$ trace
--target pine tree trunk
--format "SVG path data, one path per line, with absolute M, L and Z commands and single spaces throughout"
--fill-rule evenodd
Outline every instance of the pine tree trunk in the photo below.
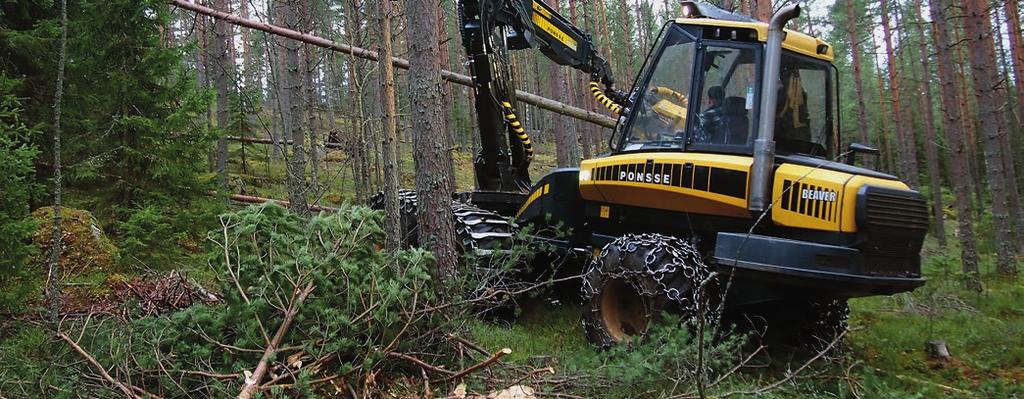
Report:
M 452 116 L 452 84 L 447 81 L 442 81 L 442 94 L 446 100 L 442 102 L 442 108 L 441 129 L 439 137 L 445 140 L 450 151 L 454 151 L 456 147 L 452 128 L 450 124 L 450 120 Z M 439 42 L 438 63 L 442 69 L 450 69 L 449 65 L 450 61 L 449 47 L 450 43 L 445 27 L 446 15 L 446 8 L 441 6 L 436 7 L 439 30 Z M 452 179 L 451 184 L 453 188 L 456 187 L 455 180 L 454 162 L 448 175 Z
M 272 86 L 267 89 L 274 99 L 272 103 L 274 114 L 273 125 L 270 131 L 271 140 L 275 143 L 272 147 L 271 161 L 267 165 L 269 170 L 271 164 L 287 156 L 287 150 L 285 143 L 290 132 L 287 120 L 287 97 L 285 93 L 284 73 L 285 55 L 276 35 L 264 35 L 266 60 Z M 267 0 L 267 14 L 277 24 L 284 24 L 284 7 L 280 0 Z
M 970 154 L 966 152 L 961 112 L 957 79 L 953 70 L 953 59 L 948 27 L 948 21 L 943 0 L 929 0 L 929 9 L 933 25 L 933 34 L 938 55 L 936 60 L 940 85 L 940 95 L 943 111 L 943 126 L 951 148 L 950 158 L 951 164 L 951 178 L 955 195 L 955 204 L 957 211 L 958 235 L 960 239 L 962 270 L 966 277 L 966 283 L 969 289 L 980 292 L 982 288 L 973 225 L 974 212 L 972 212 L 970 178 L 966 170 Z
M 917 26 L 917 38 L 920 64 L 923 69 L 917 98 L 921 100 L 923 109 L 922 118 L 924 122 L 924 130 L 926 157 L 932 201 L 933 221 L 933 233 L 939 241 L 941 247 L 945 247 L 946 242 L 944 224 L 944 216 L 942 202 L 940 153 L 939 141 L 934 124 L 934 108 L 931 83 L 932 79 L 930 66 L 934 63 L 928 60 L 928 49 L 924 33 L 925 28 L 920 18 L 920 7 L 922 0 L 916 0 L 912 9 L 914 14 L 913 21 Z
M 898 154 L 898 161 L 903 179 L 912 187 L 917 187 L 919 178 L 916 157 L 916 146 L 913 141 L 913 134 L 903 115 L 900 93 L 901 82 L 897 72 L 897 66 L 890 25 L 888 0 L 881 0 L 881 17 L 887 60 L 887 67 L 890 86 L 889 90 L 892 101 L 893 115 L 896 134 Z
M 444 281 L 455 276 L 457 260 L 453 239 L 455 235 L 451 202 L 452 188 L 447 175 L 452 156 L 442 141 L 437 138 L 441 126 L 439 113 L 442 108 L 440 68 L 438 62 L 438 27 L 434 9 L 436 2 L 425 0 L 408 0 L 406 4 L 407 34 L 409 49 L 409 103 L 413 104 L 412 115 L 413 153 L 415 164 L 418 201 L 417 211 L 420 241 L 426 248 L 434 253 L 438 263 L 437 275 Z
M 227 190 L 228 186 L 227 182 L 228 178 L 227 164 L 228 150 L 227 139 L 230 122 L 230 82 L 234 68 L 234 60 L 230 55 L 231 28 L 228 22 L 217 18 L 214 22 L 214 39 L 212 47 L 212 53 L 214 60 L 214 66 L 212 72 L 215 89 L 217 93 L 216 108 L 217 129 L 220 133 L 215 156 L 215 171 L 219 177 L 219 184 L 222 190 Z M 214 8 L 229 13 L 228 0 L 216 0 Z
M 576 130 L 581 137 L 578 137 L 582 150 L 582 154 L 583 159 L 588 159 L 594 157 L 593 133 L 594 129 L 589 124 L 576 120 Z M 582 73 L 576 73 L 574 83 L 574 94 L 575 104 L 581 108 L 589 110 L 592 102 L 587 99 L 586 88 L 588 84 L 589 77 Z M 570 19 L 575 25 L 580 27 L 589 32 L 586 22 L 580 17 L 578 0 L 569 0 Z M 584 19 L 586 15 L 586 6 L 584 3 Z
M 763 22 L 769 22 L 772 16 L 773 12 L 772 0 L 751 0 L 755 2 L 755 18 Z
M 65 69 L 67 57 L 67 32 L 68 28 L 67 9 L 67 0 L 61 0 L 60 7 L 61 29 L 59 49 L 59 58 L 57 68 L 56 87 L 53 110 L 53 180 L 53 213 L 51 237 L 51 244 L 48 261 L 48 274 L 46 280 L 46 297 L 49 306 L 48 313 L 49 321 L 55 330 L 59 325 L 61 304 L 61 273 L 60 263 L 63 244 L 62 239 L 62 187 L 61 144 L 61 118 Z
M 956 59 L 956 70 L 957 74 L 961 114 L 965 116 L 961 121 L 965 133 L 964 138 L 970 155 L 968 166 L 977 207 L 976 211 L 980 214 L 983 210 L 985 181 L 978 163 L 979 157 L 977 134 L 975 124 L 976 118 L 969 118 L 968 115 L 978 115 L 972 108 L 969 99 L 969 91 L 965 68 L 968 62 L 963 50 L 965 41 L 962 35 L 962 30 L 955 21 L 963 21 L 965 15 L 959 15 L 956 20 L 948 20 L 952 24 L 951 28 L 954 34 L 956 44 L 951 44 L 951 48 Z
M 396 161 L 398 156 L 395 93 L 395 82 L 393 66 L 390 61 L 393 56 L 391 29 L 392 9 L 391 0 L 378 1 L 378 24 L 380 43 L 378 68 L 379 78 L 383 86 L 382 107 L 381 112 L 383 119 L 382 159 L 383 163 L 383 193 L 385 209 L 385 246 L 390 252 L 401 248 L 401 234 L 398 193 L 400 176 Z
M 555 152 L 557 164 L 561 168 L 578 166 L 580 162 L 579 140 L 571 121 L 563 115 L 550 115 L 554 123 L 555 139 Z M 548 75 L 551 79 L 551 98 L 561 102 L 568 102 L 566 94 L 567 89 L 565 75 L 565 68 L 553 62 L 548 62 Z M 544 0 L 547 5 L 557 10 L 559 9 L 559 0 Z
M 1022 37 L 1021 18 L 1019 0 L 1006 0 L 1003 2 L 1004 12 L 1006 17 L 1010 51 L 1013 67 L 1013 73 L 1015 84 L 1015 88 L 1017 103 L 1017 110 L 1018 124 L 1024 123 L 1024 37 Z M 1018 126 L 1018 130 L 1024 130 L 1024 127 Z
M 997 268 L 1000 273 L 1007 275 L 1017 275 L 1014 239 L 1008 206 L 1009 195 L 1007 181 L 1010 177 L 1001 156 L 1001 147 L 1003 143 L 1000 136 L 1007 133 L 1001 110 L 1007 108 L 1002 84 L 995 69 L 996 62 L 994 42 L 987 1 L 979 0 L 966 0 L 965 5 L 967 13 L 965 27 L 970 43 L 968 49 L 971 69 L 978 109 L 979 124 L 983 139 L 987 173 L 991 195 L 992 211 L 995 227 L 995 242 L 997 251 Z
M 1011 220 L 1016 237 L 1015 241 L 1018 245 L 1018 252 L 1024 252 L 1024 205 L 1021 201 L 1018 183 L 1018 175 L 1014 157 L 1015 150 L 1012 132 L 1022 130 L 1012 128 L 1019 125 L 1019 120 L 1015 115 L 1011 99 L 1007 92 L 1006 107 L 1002 113 L 1006 129 L 1000 137 L 1001 143 L 1000 152 L 1005 170 L 1008 198 L 1008 206 L 1011 216 Z M 998 75 L 1003 82 L 1011 82 L 1010 73 L 1011 66 L 1006 57 L 1006 51 L 1003 40 L 995 40 L 998 48 L 1000 65 L 1004 65 L 1003 72 Z M 996 37 L 1002 37 L 1002 24 L 998 9 L 994 9 L 994 15 Z
M 309 142 L 309 160 L 310 190 L 314 195 L 314 203 L 319 205 L 321 194 L 319 172 L 321 153 L 318 128 L 319 110 L 318 98 L 316 88 L 313 83 L 313 77 L 316 73 L 316 66 L 321 63 L 316 59 L 317 51 L 313 45 L 303 43 L 302 50 L 303 63 L 302 68 L 302 76 L 305 87 L 303 101 L 306 111 L 306 119 Z M 308 0 L 302 2 L 301 11 L 301 21 L 304 31 L 313 31 L 312 15 L 315 10 L 311 10 L 313 1 Z
M 364 89 L 362 80 L 363 74 L 362 61 L 349 54 L 348 61 L 349 97 L 352 102 L 348 106 L 350 113 L 351 152 L 354 159 L 353 168 L 356 201 L 363 204 L 368 197 L 368 191 L 370 184 L 370 163 L 365 134 L 364 103 Z M 345 29 L 349 43 L 356 45 L 360 43 L 360 38 L 356 36 L 356 32 L 361 32 L 360 23 L 360 16 L 361 2 L 357 0 L 348 2 L 349 6 L 345 15 Z
M 309 210 L 307 204 L 306 159 L 304 119 L 303 88 L 304 84 L 301 71 L 303 65 L 300 54 L 300 43 L 293 40 L 283 40 L 283 46 L 285 50 L 285 79 L 281 79 L 285 85 L 285 94 L 288 99 L 288 128 L 290 132 L 292 153 L 288 163 L 288 172 L 287 183 L 290 209 L 294 212 L 304 215 L 308 214 Z M 301 0 L 286 0 L 283 5 L 285 26 L 291 29 L 301 30 L 298 16 Z
M 879 104 L 879 118 L 881 122 L 881 130 L 878 136 L 881 141 L 883 151 L 881 155 L 882 169 L 888 172 L 892 172 L 895 168 L 894 163 L 894 159 L 898 156 L 892 147 L 890 139 L 891 131 L 888 124 L 889 120 L 887 114 L 891 113 L 887 106 L 885 91 L 885 86 L 883 82 L 883 75 L 878 62 L 875 62 L 875 74 L 877 86 L 879 90 L 878 102 Z M 877 52 L 878 46 L 874 36 L 872 33 L 872 46 Z
M 633 41 L 633 35 L 635 32 L 630 15 L 631 14 L 625 1 L 618 3 L 617 15 L 618 14 L 622 37 L 623 51 L 625 55 L 624 59 L 622 63 L 623 67 L 619 69 L 623 72 L 622 77 L 626 79 L 633 79 L 635 76 L 634 69 L 634 65 L 636 61 L 636 47 Z M 550 4 L 554 3 L 557 4 L 558 0 L 544 0 Z
M 869 134 L 868 136 L 869 127 L 867 118 L 866 107 L 862 78 L 860 55 L 860 44 L 857 38 L 856 27 L 856 19 L 854 13 L 854 0 L 846 0 L 847 22 L 847 36 L 850 43 L 850 48 L 852 59 L 852 65 L 854 77 L 855 89 L 858 102 L 858 116 L 860 141 L 864 144 L 870 145 Z M 873 159 L 864 160 L 864 163 L 869 168 L 873 166 Z

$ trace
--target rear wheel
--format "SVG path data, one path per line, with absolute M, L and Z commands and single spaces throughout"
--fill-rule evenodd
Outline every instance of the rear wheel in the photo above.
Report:
M 659 312 L 672 312 L 680 315 L 682 320 L 691 321 L 700 316 L 701 307 L 706 303 L 704 289 L 711 276 L 711 271 L 703 262 L 699 252 L 692 243 L 673 237 L 655 234 L 624 235 L 604 247 L 599 255 L 591 263 L 584 276 L 582 294 L 586 306 L 583 323 L 589 339 L 594 344 L 605 347 L 628 341 L 645 334 L 652 323 L 656 322 Z

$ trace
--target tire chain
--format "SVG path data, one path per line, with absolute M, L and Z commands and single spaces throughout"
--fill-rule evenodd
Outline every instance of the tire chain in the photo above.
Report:
M 591 261 L 581 287 L 581 292 L 584 300 L 589 301 L 599 294 L 599 287 L 594 287 L 591 283 L 590 273 L 600 273 L 603 277 L 600 281 L 606 281 L 610 278 L 625 279 L 643 295 L 653 298 L 661 293 L 681 310 L 686 322 L 697 321 L 705 296 L 712 297 L 704 292 L 713 282 L 717 275 L 703 261 L 701 254 L 694 243 L 674 237 L 648 233 L 648 234 L 628 234 L 620 237 L 603 247 L 599 256 Z M 644 247 L 652 248 L 645 258 L 645 264 L 642 270 L 620 270 L 608 274 L 602 268 L 612 246 L 618 247 L 618 261 L 622 262 L 625 253 L 634 253 Z M 680 291 L 679 287 L 670 286 L 668 279 L 680 275 L 692 284 L 687 292 Z M 656 284 L 655 290 L 640 285 L 635 282 L 644 278 L 651 278 Z M 705 313 L 705 320 L 717 320 L 717 313 L 721 311 L 720 306 Z M 668 263 L 655 264 L 660 254 L 667 254 Z

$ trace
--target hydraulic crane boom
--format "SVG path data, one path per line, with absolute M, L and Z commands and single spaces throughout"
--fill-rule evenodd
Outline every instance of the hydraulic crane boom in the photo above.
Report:
M 530 188 L 528 168 L 533 155 L 532 144 L 516 113 L 515 89 L 508 51 L 531 48 L 537 49 L 557 64 L 573 67 L 591 76 L 591 92 L 609 109 L 618 114 L 624 95 L 613 88 L 614 78 L 606 60 L 598 54 L 589 35 L 578 28 L 541 1 L 525 0 L 458 0 L 461 34 L 475 88 L 475 100 L 481 148 L 474 161 L 477 189 L 483 191 L 522 193 Z M 607 95 L 601 90 L 599 84 L 604 84 Z

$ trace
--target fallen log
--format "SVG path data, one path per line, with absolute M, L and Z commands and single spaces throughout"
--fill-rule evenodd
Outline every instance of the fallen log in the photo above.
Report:
M 245 137 L 235 136 L 227 136 L 226 139 L 232 141 L 261 144 L 278 145 L 291 145 L 292 141 L 290 140 L 279 140 L 276 142 L 270 139 L 262 138 Z M 342 144 L 329 142 L 322 143 L 325 148 L 340 149 L 344 148 Z
M 168 0 L 169 4 L 191 11 L 225 21 L 232 24 L 265 32 L 351 55 L 372 61 L 377 61 L 379 56 L 377 52 L 366 49 L 332 41 L 318 36 L 251 19 L 244 18 L 184 0 Z M 616 120 L 607 116 L 589 111 L 521 90 L 516 90 L 516 96 L 518 100 L 550 111 L 599 125 L 608 128 L 614 128 Z M 473 86 L 472 77 L 447 70 L 442 70 L 442 77 L 450 82 L 466 86 Z M 402 58 L 392 57 L 392 64 L 398 68 L 408 70 L 410 65 L 408 60 Z

